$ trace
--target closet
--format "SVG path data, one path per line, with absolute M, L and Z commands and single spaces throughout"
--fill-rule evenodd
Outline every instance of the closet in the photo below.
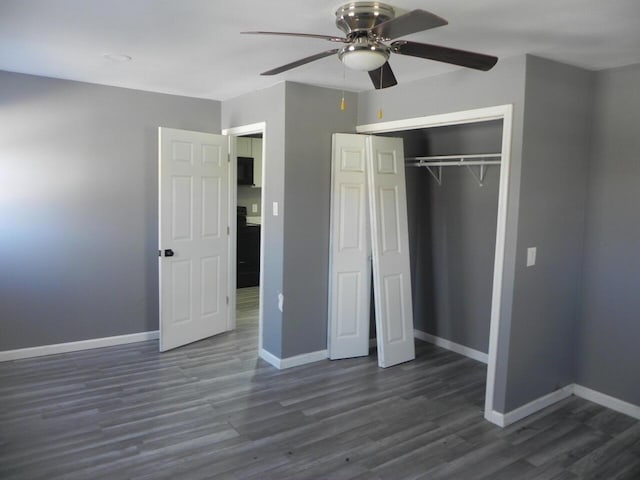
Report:
M 403 140 L 403 162 L 402 195 L 406 187 L 406 204 L 408 261 L 410 266 L 409 285 L 403 285 L 411 302 L 402 316 L 413 318 L 410 327 L 400 327 L 398 315 L 376 305 L 376 330 L 380 366 L 386 366 L 380 359 L 380 337 L 397 328 L 404 333 L 444 346 L 486 362 L 489 341 L 502 142 L 502 119 L 464 124 L 416 129 L 359 137 L 364 138 L 396 137 Z M 361 181 L 366 172 L 351 172 L 336 181 L 336 154 L 334 145 L 334 174 L 332 200 L 332 261 L 344 266 L 341 272 L 331 267 L 329 334 L 328 338 L 330 359 L 368 355 L 370 342 L 364 342 L 361 337 L 370 333 L 369 323 L 364 324 L 364 316 L 369 314 L 372 295 L 370 282 L 371 271 L 353 267 L 349 262 L 370 267 L 370 254 L 376 250 L 367 243 L 367 229 L 373 229 L 372 240 L 381 229 L 374 224 L 382 218 L 366 208 L 383 193 L 370 191 L 373 183 Z M 364 139 L 362 145 L 352 144 L 346 152 L 355 163 L 359 155 L 368 155 Z M 351 216 L 345 217 L 334 206 L 341 196 L 350 197 Z M 378 285 L 373 298 L 388 297 L 389 291 Z M 399 210 L 382 207 L 381 217 L 393 217 Z M 335 244 L 351 238 L 350 248 L 338 250 Z M 371 164 L 376 169 L 374 157 Z M 380 313 L 386 318 L 377 318 Z
M 413 300 L 414 326 L 418 337 L 438 344 L 464 348 L 456 349 L 486 362 L 489 341 L 501 156 L 502 120 L 489 121 L 378 134 L 403 138 L 405 153 L 405 170 Z

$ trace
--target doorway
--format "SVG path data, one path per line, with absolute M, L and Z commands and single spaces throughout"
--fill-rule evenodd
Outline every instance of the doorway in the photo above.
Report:
M 504 426 L 502 415 L 494 409 L 494 396 L 496 389 L 496 375 L 498 368 L 498 359 L 500 323 L 506 243 L 507 211 L 510 164 L 512 123 L 513 109 L 512 105 L 498 106 L 410 119 L 357 126 L 357 133 L 370 134 L 377 134 L 443 126 L 461 125 L 470 123 L 502 120 L 501 155 L 502 159 L 500 168 L 495 249 L 493 276 L 493 286 L 491 296 L 491 309 L 485 399 L 485 419 L 500 426 Z
M 236 136 L 236 211 L 236 327 L 239 333 L 255 333 L 258 328 L 260 289 L 260 244 L 262 224 L 262 146 L 263 138 L 262 133 Z
M 230 232 L 231 267 L 229 276 L 231 324 L 240 334 L 258 329 L 258 350 L 262 350 L 263 338 L 264 231 L 266 215 L 263 208 L 265 196 L 265 157 L 266 123 L 259 123 L 226 129 L 222 133 L 229 136 L 231 145 L 230 194 L 229 204 Z

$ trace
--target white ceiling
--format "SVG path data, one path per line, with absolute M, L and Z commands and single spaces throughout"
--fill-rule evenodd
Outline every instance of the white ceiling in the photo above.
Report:
M 224 1 L 208 0 L 0 0 L 0 69 L 4 70 L 168 93 L 223 100 L 286 80 L 358 91 L 373 89 L 368 76 L 364 72 L 345 71 L 336 57 L 329 57 L 273 77 L 261 77 L 258 73 L 316 53 L 335 48 L 337 44 L 315 39 L 240 35 L 244 30 L 270 30 L 343 35 L 334 25 L 334 12 L 343 2 L 332 0 L 232 0 Z M 501 58 L 528 53 L 595 70 L 640 63 L 640 0 L 388 0 L 402 12 L 421 7 L 449 20 L 449 25 L 406 37 L 414 41 L 438 44 L 495 55 Z M 459 67 L 394 54 L 390 61 L 399 83 L 442 73 Z M 133 61 L 120 63 L 104 58 L 107 53 L 130 55 Z

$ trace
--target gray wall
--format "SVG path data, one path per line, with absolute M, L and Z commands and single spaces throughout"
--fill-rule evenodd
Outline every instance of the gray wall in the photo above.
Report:
M 356 106 L 356 94 L 346 93 L 348 109 L 344 112 L 339 110 L 341 91 L 286 82 L 270 88 L 222 102 L 222 124 L 224 128 L 266 121 L 266 155 L 264 159 L 266 171 L 263 181 L 265 192 L 267 213 L 262 229 L 265 241 L 263 345 L 266 350 L 280 358 L 326 349 L 330 180 L 331 134 L 335 132 L 351 132 L 355 130 Z M 276 200 L 279 204 L 279 215 L 275 218 L 271 213 L 271 206 Z M 284 294 L 283 314 L 278 309 L 278 293 Z
M 267 211 L 261 231 L 264 240 L 263 327 L 263 348 L 277 357 L 282 358 L 282 314 L 278 308 L 278 294 L 283 292 L 283 267 L 284 219 L 282 209 L 284 202 L 285 132 L 285 84 L 281 83 L 269 88 L 251 93 L 222 102 L 222 128 L 237 127 L 266 121 L 266 133 L 263 139 L 265 147 L 263 186 Z M 279 216 L 271 216 L 271 204 L 278 201 L 281 211 Z
M 344 112 L 340 110 L 341 91 L 287 82 L 286 87 L 286 122 L 284 233 L 284 286 L 285 298 L 282 358 L 326 349 L 328 303 L 328 275 L 331 174 L 331 134 L 336 133 L 355 133 L 357 95 L 350 93 L 345 94 L 347 108 Z
M 510 410 L 574 381 L 574 352 L 580 295 L 588 162 L 588 146 L 591 112 L 592 74 L 584 70 L 529 55 L 527 64 L 523 152 L 517 256 L 508 375 L 506 410 Z M 537 261 L 535 266 L 526 268 L 526 249 L 537 246 Z
M 640 359 L 638 344 L 640 333 L 640 218 L 638 211 L 640 192 L 640 64 L 630 67 L 601 72 L 596 75 L 588 201 L 580 347 L 577 358 L 578 367 L 577 383 L 640 406 Z
M 466 168 L 448 167 L 443 168 L 443 179 L 440 187 L 425 168 L 407 167 L 406 172 L 413 296 L 414 328 L 486 353 L 488 348 L 494 263 L 500 166 L 488 167 L 483 187 L 480 187 Z M 492 121 L 465 125 L 403 131 L 406 156 L 492 153 L 501 152 L 502 121 Z M 398 136 L 399 131 L 386 135 Z
M 217 133 L 220 129 L 220 102 L 159 94 L 4 72 L 0 72 L 0 167 L 3 177 L 0 200 L 0 350 L 5 350 L 153 330 L 158 330 L 157 183 L 157 127 L 162 126 Z
M 494 394 L 497 411 L 504 411 L 511 320 L 511 312 L 515 271 L 518 217 L 520 194 L 520 177 L 523 130 L 526 56 L 503 59 L 489 72 L 479 72 L 465 69 L 442 75 L 409 83 L 400 83 L 397 87 L 374 92 L 366 92 L 359 95 L 358 106 L 358 125 L 368 124 L 472 109 L 512 103 L 514 113 L 511 152 L 511 160 L 507 223 L 503 294 L 501 308 L 500 348 L 497 353 L 497 368 Z M 377 112 L 381 107 L 385 117 L 378 121 Z

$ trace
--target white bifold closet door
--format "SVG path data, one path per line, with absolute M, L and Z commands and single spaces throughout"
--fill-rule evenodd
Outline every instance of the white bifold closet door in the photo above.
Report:
M 366 136 L 347 134 L 333 134 L 333 143 L 330 250 L 328 348 L 330 360 L 369 355 L 370 293 L 371 276 L 370 241 L 366 167 L 367 160 L 366 149 Z
M 331 215 L 330 289 L 328 350 L 331 359 L 368 355 L 369 340 L 371 263 L 373 263 L 373 276 L 378 357 L 378 366 L 387 367 L 415 359 L 412 311 L 404 169 L 403 139 L 357 135 L 335 134 L 333 138 L 333 181 Z
M 374 295 L 376 319 L 378 362 L 379 366 L 387 367 L 415 359 L 411 289 L 406 190 L 404 167 L 403 139 L 369 136 L 367 144 L 369 200 L 371 220 Z

